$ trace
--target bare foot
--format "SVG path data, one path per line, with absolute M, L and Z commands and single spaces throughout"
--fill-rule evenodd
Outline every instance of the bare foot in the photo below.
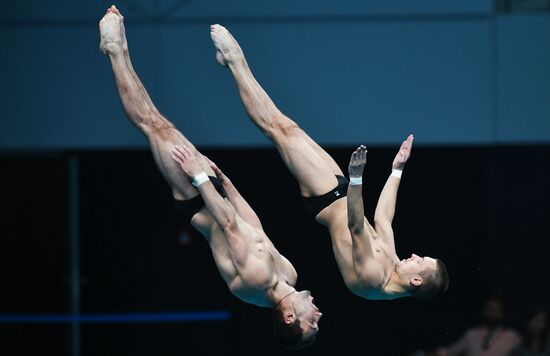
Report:
M 121 20 L 120 23 L 121 43 L 124 50 L 128 49 L 127 39 L 126 39 L 124 23 L 124 17 L 117 8 L 113 5 L 112 5 L 110 9 L 107 10 L 113 12 L 119 16 Z
M 106 11 L 107 12 L 101 20 L 99 24 L 100 32 L 100 51 L 105 54 L 116 54 L 122 52 L 123 50 L 127 50 L 127 43 L 125 35 L 125 31 L 123 21 L 123 17 L 114 5 Z
M 223 66 L 227 66 L 232 63 L 235 63 L 237 60 L 244 59 L 244 56 L 242 50 L 237 42 L 226 28 L 217 24 L 213 24 L 215 25 L 211 25 L 211 37 L 214 44 L 216 48 L 216 59 L 218 63 Z

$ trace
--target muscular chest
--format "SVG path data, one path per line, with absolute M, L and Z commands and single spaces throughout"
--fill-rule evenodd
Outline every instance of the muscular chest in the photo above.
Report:
M 397 257 L 393 252 L 389 246 L 380 238 L 375 236 L 371 238 L 371 245 L 373 250 L 374 256 L 376 260 L 384 265 L 387 264 L 393 264 L 397 258 Z

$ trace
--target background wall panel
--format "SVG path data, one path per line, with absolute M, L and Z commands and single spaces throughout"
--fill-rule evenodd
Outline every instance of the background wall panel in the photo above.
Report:
M 499 133 L 498 138 L 499 142 L 550 142 L 550 16 L 530 15 L 511 15 L 500 17 L 497 23 L 498 32 L 499 90 L 498 101 Z

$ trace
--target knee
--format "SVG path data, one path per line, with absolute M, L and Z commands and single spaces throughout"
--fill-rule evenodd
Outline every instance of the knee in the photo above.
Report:
M 174 129 L 174 125 L 166 119 L 162 118 L 155 118 L 154 120 L 150 120 L 146 126 L 147 126 L 145 130 L 149 133 L 147 135 L 164 140 L 168 139 L 171 135 Z
M 264 134 L 270 138 L 274 139 L 278 137 L 287 137 L 299 134 L 301 130 L 299 126 L 292 120 L 284 116 L 276 116 L 271 119 L 269 124 L 265 130 L 264 129 Z

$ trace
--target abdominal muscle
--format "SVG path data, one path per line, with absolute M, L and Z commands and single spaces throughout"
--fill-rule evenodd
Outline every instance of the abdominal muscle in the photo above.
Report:
M 218 269 L 233 295 L 248 303 L 260 306 L 268 307 L 272 305 L 271 301 L 267 297 L 268 290 L 276 284 L 278 280 L 278 276 L 274 271 L 274 260 L 271 256 L 278 256 L 278 251 L 272 252 L 272 245 L 263 232 L 253 227 L 237 216 L 237 224 L 239 224 L 239 230 L 242 238 L 247 240 L 248 248 L 246 260 L 242 265 L 238 266 L 233 262 L 231 250 L 224 233 L 218 225 L 214 222 L 210 227 L 210 236 L 208 239 Z

